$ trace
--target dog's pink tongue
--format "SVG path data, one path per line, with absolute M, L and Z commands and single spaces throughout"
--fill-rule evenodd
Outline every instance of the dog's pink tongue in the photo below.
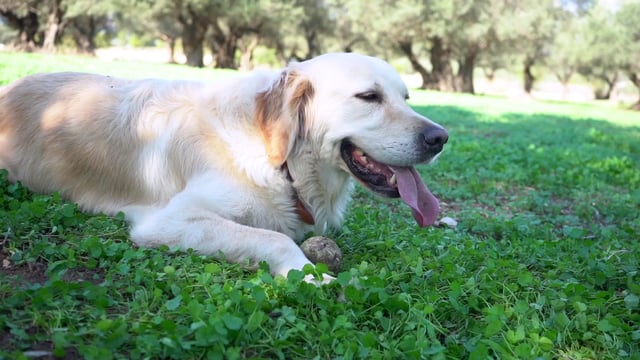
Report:
M 428 189 L 423 182 L 416 170 L 412 167 L 391 167 L 396 175 L 399 193 L 402 200 L 413 209 L 413 215 L 419 226 L 423 227 L 431 225 L 436 221 L 439 213 L 439 204 L 437 199 Z

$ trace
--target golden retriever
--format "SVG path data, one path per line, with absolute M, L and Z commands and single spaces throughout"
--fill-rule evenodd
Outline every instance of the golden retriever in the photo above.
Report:
M 438 202 L 423 184 L 413 165 L 433 160 L 441 151 L 449 136 L 442 127 L 412 110 L 407 104 L 408 90 L 398 75 L 386 61 L 351 53 L 335 53 L 291 65 L 279 72 L 261 71 L 215 83 L 156 80 L 126 80 L 100 75 L 77 73 L 59 73 L 28 76 L 0 90 L 0 167 L 9 170 L 9 180 L 21 182 L 35 192 L 58 192 L 65 198 L 79 204 L 84 210 L 114 214 L 122 211 L 131 224 L 131 239 L 140 246 L 166 245 L 172 248 L 191 248 L 202 254 L 221 256 L 234 263 L 266 261 L 273 273 L 282 275 L 311 263 L 292 239 L 300 240 L 309 231 L 321 233 L 341 225 L 355 179 L 372 192 L 387 198 L 401 197 L 411 208 L 419 226 L 432 225 L 438 214 Z

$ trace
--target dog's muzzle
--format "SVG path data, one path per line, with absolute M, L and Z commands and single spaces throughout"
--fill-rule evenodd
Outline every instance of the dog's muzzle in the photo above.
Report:
M 448 140 L 448 132 L 443 128 L 437 125 L 431 125 L 423 130 L 421 134 L 428 154 L 434 156 L 441 152 L 443 149 L 444 144 L 446 144 Z

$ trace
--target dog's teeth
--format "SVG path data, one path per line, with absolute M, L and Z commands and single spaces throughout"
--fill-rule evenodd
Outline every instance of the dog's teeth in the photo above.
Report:
M 389 181 L 390 184 L 393 185 L 397 184 L 397 178 L 395 172 L 391 177 Z
M 362 155 L 360 157 L 360 161 L 364 164 L 368 164 L 368 158 L 366 156 Z
M 355 149 L 353 153 L 357 156 L 360 157 L 364 155 L 363 151 L 359 149 Z

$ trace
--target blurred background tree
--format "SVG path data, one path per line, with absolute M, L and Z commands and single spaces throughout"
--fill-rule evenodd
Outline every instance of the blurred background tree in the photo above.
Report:
M 600 99 L 609 99 L 623 67 L 627 56 L 625 48 L 627 42 L 622 35 L 624 31 L 611 9 L 598 5 L 593 8 L 591 12 L 584 16 L 575 32 L 578 43 L 574 44 L 576 55 L 572 62 L 577 66 L 577 70 L 594 84 L 595 96 Z
M 640 110 L 640 0 L 627 0 L 616 14 L 616 24 L 618 24 L 621 31 L 620 36 L 622 60 L 621 61 L 623 73 L 624 71 L 629 79 L 635 86 L 638 92 L 638 99 L 633 107 L 637 110 Z
M 530 93 L 543 74 L 553 74 L 565 88 L 577 77 L 592 84 L 596 98 L 609 99 L 615 86 L 623 78 L 638 88 L 640 104 L 640 0 L 544 0 L 533 2 L 501 0 L 234 0 L 0 0 L 0 41 L 12 49 L 23 51 L 73 51 L 92 54 L 97 48 L 107 46 L 168 46 L 170 62 L 176 62 L 179 54 L 186 65 L 200 67 L 206 64 L 217 68 L 252 69 L 258 61 L 280 66 L 291 60 L 301 61 L 329 51 L 359 51 L 392 60 L 402 59 L 420 78 L 420 88 L 474 93 L 478 71 L 482 71 L 488 81 L 493 81 L 500 70 L 520 73 L 524 93 Z

